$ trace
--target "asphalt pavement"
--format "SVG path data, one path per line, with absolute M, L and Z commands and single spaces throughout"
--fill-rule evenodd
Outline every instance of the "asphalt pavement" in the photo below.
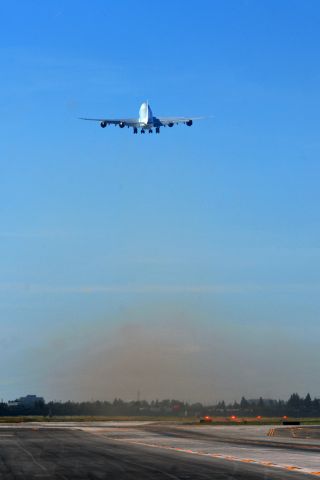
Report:
M 210 439 L 210 429 L 194 429 L 195 437 L 190 438 L 186 433 L 191 427 L 182 428 L 166 425 L 158 427 L 146 424 L 105 426 L 106 424 L 67 425 L 29 424 L 28 425 L 0 427 L 0 479 L 98 479 L 119 480 L 126 479 L 145 480 L 161 479 L 184 480 L 190 479 L 233 480 L 273 480 L 314 478 L 318 475 L 315 468 L 320 457 L 319 452 L 309 450 L 294 452 L 295 458 L 301 465 L 295 465 L 299 469 L 287 470 L 288 465 L 279 463 L 279 453 L 282 460 L 288 451 L 291 456 L 290 448 L 280 446 L 270 451 L 265 446 L 255 445 L 251 446 L 220 442 L 216 437 Z M 264 454 L 272 462 L 262 460 Z M 260 460 L 257 459 L 257 451 L 260 451 Z M 227 431 L 229 439 L 233 432 Z M 211 433 L 216 434 L 212 426 Z M 221 432 L 221 439 L 225 437 Z

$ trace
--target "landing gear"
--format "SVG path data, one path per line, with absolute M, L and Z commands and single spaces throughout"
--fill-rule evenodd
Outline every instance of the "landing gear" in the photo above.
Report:
M 160 127 L 156 127 L 156 131 L 155 129 L 157 135 L 158 134 L 160 133 Z
M 133 129 L 133 133 L 136 134 L 138 133 L 138 130 L 135 126 Z
M 143 129 L 141 129 L 141 134 L 144 134 L 145 132 L 145 130 Z
M 152 131 L 154 130 L 150 129 L 148 130 L 149 134 L 152 133 L 154 132 Z

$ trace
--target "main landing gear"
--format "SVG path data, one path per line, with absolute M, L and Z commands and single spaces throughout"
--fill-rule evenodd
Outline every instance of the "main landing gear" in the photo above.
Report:
M 133 127 L 133 134 L 137 134 L 138 133 L 138 129 L 137 127 Z M 155 133 L 158 134 L 160 133 L 160 127 L 155 127 Z M 146 132 L 147 131 L 143 128 L 141 128 L 140 132 L 141 134 L 145 134 Z M 149 132 L 147 133 L 152 134 L 154 129 L 150 128 L 146 130 Z

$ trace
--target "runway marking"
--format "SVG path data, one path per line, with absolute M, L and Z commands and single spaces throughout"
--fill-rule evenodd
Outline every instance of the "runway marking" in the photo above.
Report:
M 122 439 L 112 439 L 120 442 L 160 449 L 168 450 L 200 456 L 210 457 L 229 461 L 233 461 L 258 465 L 292 471 L 298 471 L 305 474 L 317 476 L 320 476 L 320 471 L 316 472 L 310 469 L 297 466 L 293 465 L 286 465 L 278 464 L 266 461 L 237 457 L 223 454 L 207 453 L 200 451 L 190 449 L 175 447 L 167 445 L 161 445 L 152 443 L 148 443 L 139 441 Z
M 43 471 L 47 472 L 47 468 L 41 464 L 41 463 L 36 460 L 32 453 L 22 446 L 20 442 L 16 441 L 16 445 L 30 457 L 33 463 L 37 466 Z

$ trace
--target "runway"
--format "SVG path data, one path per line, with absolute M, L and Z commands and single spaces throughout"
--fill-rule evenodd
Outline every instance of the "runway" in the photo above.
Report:
M 97 423 L 38 423 L 0 426 L 0 479 L 6 479 L 128 479 L 173 479 L 250 480 L 311 479 L 320 476 L 320 438 L 273 437 L 267 435 L 271 427 L 230 426 L 226 427 L 181 425 L 141 422 Z

